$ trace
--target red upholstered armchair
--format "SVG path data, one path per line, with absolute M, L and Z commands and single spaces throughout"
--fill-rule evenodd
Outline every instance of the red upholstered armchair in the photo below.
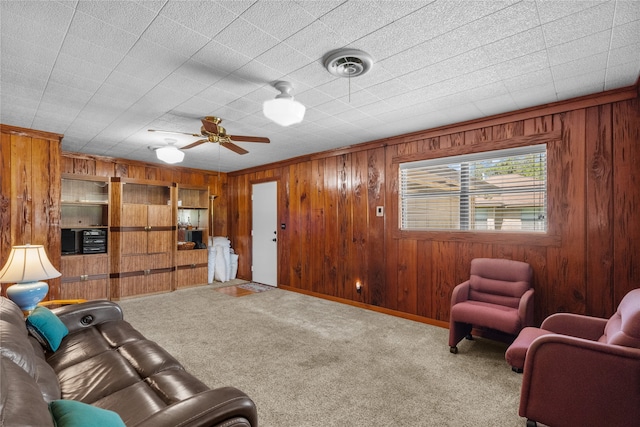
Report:
M 552 426 L 634 426 L 640 424 L 640 289 L 635 289 L 627 294 L 621 301 L 615 314 L 609 320 L 605 319 L 566 313 L 557 313 L 545 319 L 541 328 L 525 328 L 505 354 L 508 363 L 518 365 L 524 356 L 524 369 L 519 411 L 520 416 L 527 418 L 527 426 L 534 426 L 539 422 Z
M 471 261 L 470 279 L 456 286 L 452 292 L 450 319 L 449 340 L 450 351 L 454 354 L 458 352 L 457 344 L 465 337 L 471 339 L 471 333 L 472 327 L 482 327 L 500 331 L 516 337 L 522 328 L 533 325 L 533 298 L 534 290 L 531 286 L 532 270 L 528 263 L 504 259 L 476 258 Z

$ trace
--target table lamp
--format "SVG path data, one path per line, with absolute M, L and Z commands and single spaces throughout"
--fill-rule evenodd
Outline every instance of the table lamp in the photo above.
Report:
M 55 278 L 62 275 L 51 263 L 47 255 L 43 245 L 28 245 L 13 246 L 6 263 L 0 272 L 0 283 L 14 283 L 14 285 L 8 287 L 6 293 L 8 298 L 14 302 L 24 312 L 29 312 L 35 309 L 36 305 L 43 300 L 49 289 L 48 284 L 39 280 Z

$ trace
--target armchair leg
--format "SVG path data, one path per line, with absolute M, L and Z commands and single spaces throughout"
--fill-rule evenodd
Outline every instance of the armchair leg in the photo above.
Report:
M 533 420 L 527 419 L 526 423 L 526 427 L 537 427 L 537 422 Z
M 468 340 L 473 340 L 473 335 L 472 337 L 471 333 L 468 334 L 464 337 Z
M 512 367 L 512 371 L 516 373 L 520 373 L 519 374 L 523 373 L 523 369 L 521 368 Z
M 451 347 L 450 348 L 450 353 L 456 354 L 458 353 L 458 349 L 457 346 L 453 346 Z

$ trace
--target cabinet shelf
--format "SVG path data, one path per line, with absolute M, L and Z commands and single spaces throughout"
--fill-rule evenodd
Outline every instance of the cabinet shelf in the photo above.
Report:
M 105 201 L 101 201 L 83 200 L 76 200 L 72 201 L 66 200 L 62 200 L 61 203 L 63 205 L 67 205 L 88 206 L 107 206 L 109 202 Z

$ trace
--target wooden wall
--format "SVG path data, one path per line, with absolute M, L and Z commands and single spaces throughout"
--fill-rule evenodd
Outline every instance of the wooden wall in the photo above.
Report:
M 60 156 L 62 135 L 34 130 L 4 125 L 0 126 L 0 269 L 5 263 L 13 245 L 35 244 L 43 245 L 52 263 L 56 268 L 60 269 Z M 60 285 L 60 278 L 47 280 L 50 288 L 49 296 L 56 294 Z M 10 285 L 4 284 L 2 288 L 3 292 Z
M 251 279 L 251 184 L 277 179 L 279 196 L 278 207 L 279 223 L 286 223 L 286 230 L 279 230 L 278 281 L 281 287 L 377 307 L 441 323 L 448 321 L 451 292 L 454 286 L 468 278 L 470 260 L 476 257 L 498 257 L 526 261 L 534 267 L 536 322 L 559 310 L 608 317 L 625 293 L 640 285 L 640 221 L 636 218 L 640 205 L 640 106 L 637 87 L 633 87 L 494 117 L 387 139 L 229 174 L 230 198 L 230 235 L 236 252 L 240 254 L 238 276 Z M 398 199 L 397 164 L 401 161 L 461 154 L 541 142 L 548 142 L 548 233 L 541 235 L 518 233 L 508 235 L 488 232 L 400 232 L 397 225 Z M 385 206 L 385 217 L 376 217 L 376 206 Z M 363 282 L 362 294 L 355 291 L 355 280 Z

